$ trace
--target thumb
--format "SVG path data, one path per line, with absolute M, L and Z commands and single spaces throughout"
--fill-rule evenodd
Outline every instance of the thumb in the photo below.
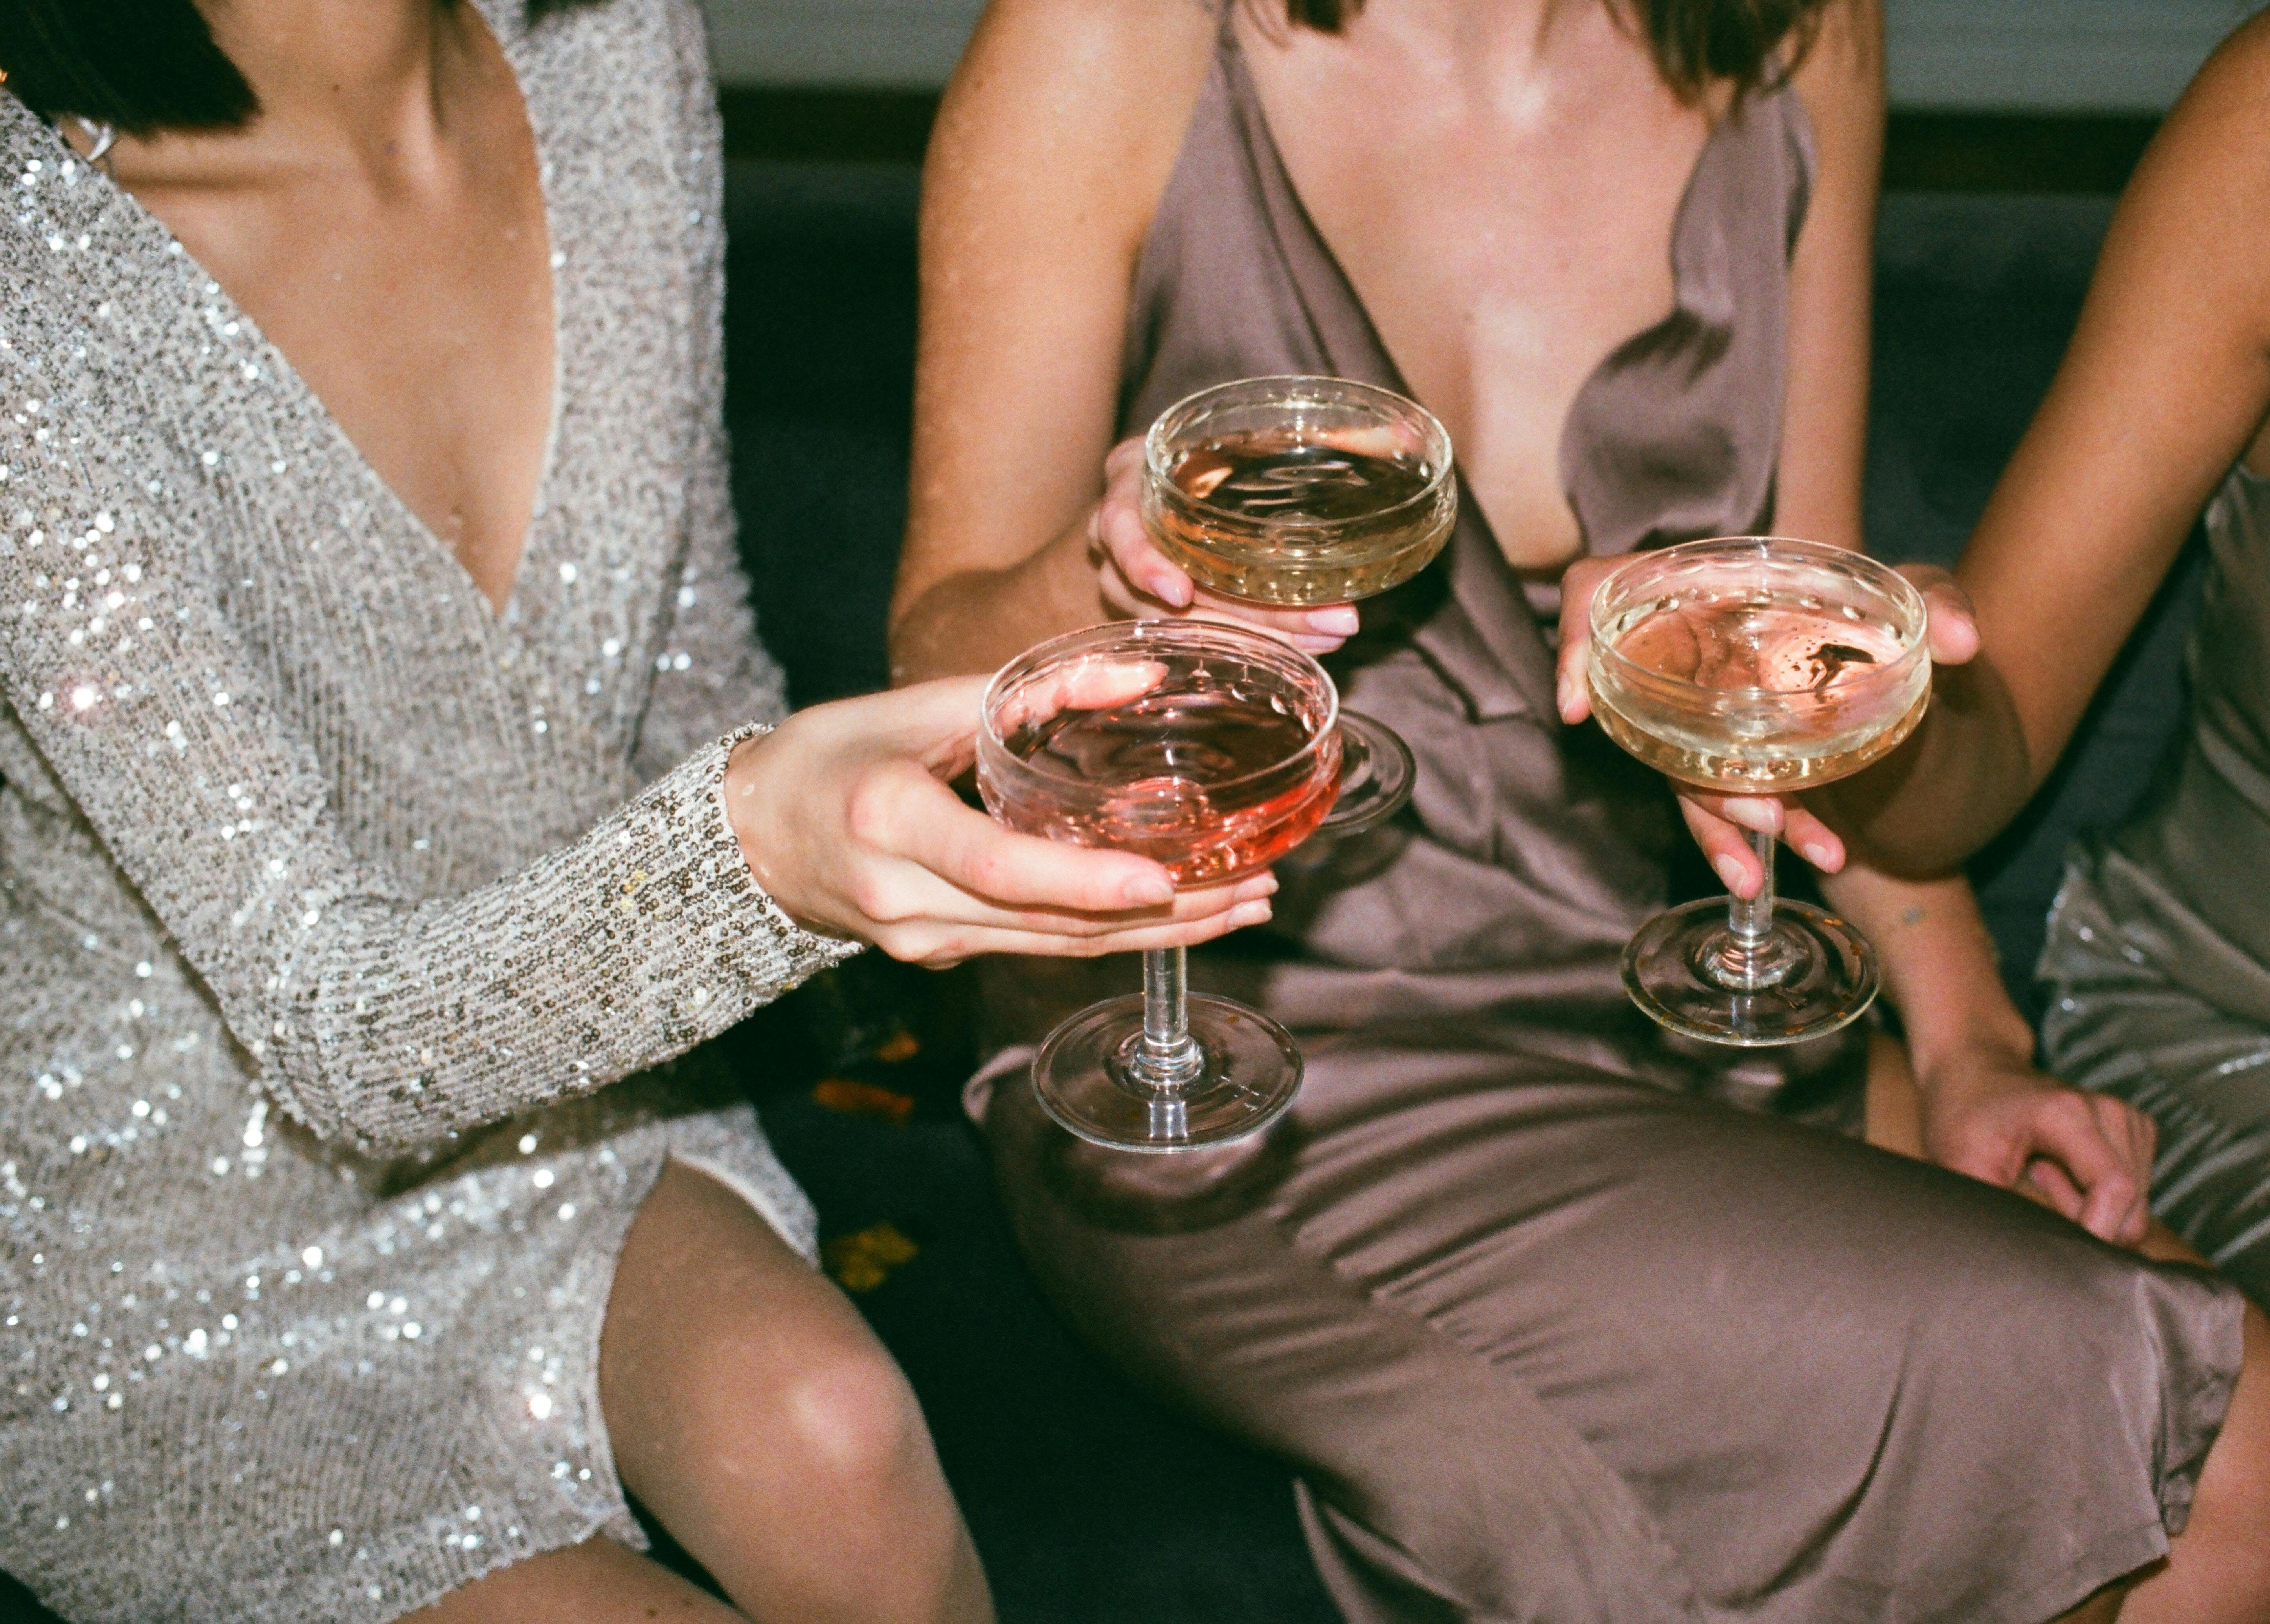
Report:
M 980 725 L 983 696 L 990 680 L 990 675 L 970 675 L 930 680 L 853 702 L 877 707 L 879 743 L 919 758 L 933 768 L 967 755 Z

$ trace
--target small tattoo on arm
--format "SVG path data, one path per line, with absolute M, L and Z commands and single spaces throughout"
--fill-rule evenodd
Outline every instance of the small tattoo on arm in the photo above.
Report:
M 1925 907 L 1918 905 L 1907 907 L 1899 916 L 1899 923 L 1904 926 L 1913 926 L 1923 923 L 1928 915 Z

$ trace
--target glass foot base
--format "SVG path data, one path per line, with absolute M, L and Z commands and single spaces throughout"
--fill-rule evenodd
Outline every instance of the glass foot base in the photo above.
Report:
M 1101 1001 L 1061 1023 L 1045 1040 L 1033 1063 L 1033 1082 L 1042 1104 L 1052 1118 L 1075 1136 L 1102 1146 L 1142 1152 L 1175 1152 L 1224 1144 L 1259 1132 L 1283 1114 L 1297 1094 L 1303 1069 L 1300 1050 L 1288 1030 L 1261 1012 L 1231 1000 L 1191 993 L 1187 999 L 1189 1031 L 1204 1055 L 1195 1080 L 1178 1089 L 1146 1086 L 1132 1068 L 1142 1042 L 1144 1000 L 1139 994 Z
M 1341 758 L 1339 793 L 1332 808 L 1315 833 L 1324 838 L 1350 835 L 1371 828 L 1398 812 L 1409 801 L 1415 777 L 1415 761 L 1406 744 L 1394 730 L 1373 717 L 1343 709 L 1339 717 Z
M 1862 1015 L 1876 997 L 1881 981 L 1875 954 L 1865 938 L 1845 921 L 1806 903 L 1777 901 L 1773 926 L 1761 946 L 1746 953 L 1729 929 L 1725 900 L 1709 899 L 1671 909 L 1651 919 L 1632 938 L 1622 959 L 1622 977 L 1632 999 L 1655 1021 L 1675 1033 L 1711 1042 L 1744 1047 L 1764 1047 L 1796 1042 L 1836 1031 Z

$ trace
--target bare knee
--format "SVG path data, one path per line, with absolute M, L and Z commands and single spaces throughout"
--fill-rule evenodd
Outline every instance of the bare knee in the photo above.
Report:
M 752 1445 L 777 1450 L 802 1479 L 841 1493 L 863 1495 L 888 1491 L 928 1452 L 928 1435 L 916 1398 L 899 1368 L 879 1345 L 855 1345 L 815 1348 L 809 1359 L 770 1395 L 752 1420 Z

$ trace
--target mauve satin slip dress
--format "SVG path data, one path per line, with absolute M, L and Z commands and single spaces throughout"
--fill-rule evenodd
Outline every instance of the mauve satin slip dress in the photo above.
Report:
M 1616 964 L 1631 930 L 1662 902 L 1672 822 L 1665 790 L 1597 734 L 1558 722 L 1541 614 L 1469 501 L 1445 557 L 1412 586 L 1365 605 L 1366 633 L 1336 662 L 1348 703 L 1397 727 L 1420 765 L 1415 800 L 1391 831 L 1284 874 L 1275 923 L 1193 958 L 1196 983 L 1265 1006 L 1301 1035 L 1309 1072 L 1294 1111 L 1259 1144 L 1168 1159 L 1094 1151 L 1050 1124 L 1025 1082 L 1031 1043 L 1059 1013 L 1136 984 L 1133 964 L 1005 966 L 989 979 L 997 1051 L 968 1089 L 1022 1246 L 1052 1298 L 1093 1343 L 1154 1390 L 1290 1462 L 1311 1551 L 1346 1617 L 1371 1620 L 2041 1622 L 2166 1550 L 2223 1414 L 2240 1358 L 2239 1297 L 2205 1273 L 2144 1264 L 2021 1199 L 1794 1120 L 1726 1103 L 1726 1072 L 1673 1052 L 1626 1002 Z M 1601 554 L 1769 524 L 1780 430 L 1789 260 L 1812 182 L 1811 134 L 1793 93 L 1755 95 L 1710 137 L 1675 220 L 1675 311 L 1618 348 L 1580 393 L 1565 429 L 1562 471 L 1590 549 Z M 1358 300 L 1296 197 L 1228 27 L 1142 255 L 1126 337 L 1122 434 L 1195 388 L 1249 374 L 1328 374 L 1403 388 Z

